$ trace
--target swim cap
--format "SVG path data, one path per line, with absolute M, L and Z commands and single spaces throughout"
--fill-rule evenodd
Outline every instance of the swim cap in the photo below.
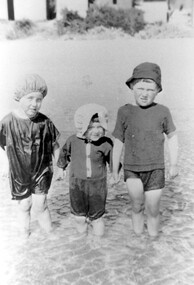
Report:
M 35 92 L 39 92 L 45 97 L 47 93 L 47 86 L 45 80 L 37 74 L 27 74 L 24 76 L 17 82 L 14 94 L 14 98 L 17 102 L 18 101 L 24 96 L 30 93 Z

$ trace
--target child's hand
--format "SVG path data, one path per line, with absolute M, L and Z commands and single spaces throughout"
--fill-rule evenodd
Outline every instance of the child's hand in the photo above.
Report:
M 176 165 L 171 165 L 169 169 L 169 177 L 170 179 L 174 179 L 177 175 L 178 177 L 178 169 Z
M 7 178 L 9 175 L 8 169 L 4 168 L 1 170 L 0 171 L 0 176 L 4 178 Z
M 0 147 L 0 159 L 1 163 L 0 168 L 0 176 L 4 178 L 7 178 L 9 175 L 9 165 L 7 157 L 5 151 L 3 151 Z
M 120 179 L 120 175 L 117 173 L 113 173 L 109 181 L 111 186 L 113 186 L 117 184 L 118 182 L 119 184 Z
M 59 181 L 64 179 L 66 176 L 66 171 L 60 168 L 58 168 L 56 176 L 56 179 L 55 180 Z

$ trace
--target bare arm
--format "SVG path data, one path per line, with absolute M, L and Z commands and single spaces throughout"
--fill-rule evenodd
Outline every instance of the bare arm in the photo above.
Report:
M 61 180 L 65 178 L 66 176 L 66 170 L 64 170 L 61 168 L 57 167 L 55 180 Z M 59 158 L 60 151 L 60 147 L 58 142 L 56 142 L 54 146 L 53 155 L 55 159 L 56 165 Z
M 57 163 L 59 156 L 60 150 L 59 143 L 57 142 L 55 142 L 53 149 L 53 155 L 55 159 L 56 164 Z
M 114 143 L 113 152 L 113 177 L 116 183 L 118 182 L 119 178 L 119 172 L 120 160 L 122 152 L 123 146 L 123 141 L 122 143 L 119 139 L 115 139 Z
M 176 133 L 174 132 L 168 135 L 168 146 L 169 152 L 170 164 L 169 175 L 170 173 L 170 178 L 173 178 L 177 176 L 178 174 L 177 164 L 178 156 L 178 138 Z
M 6 153 L 6 147 L 5 145 L 4 149 L 0 148 L 0 159 L 1 163 L 0 168 L 0 175 L 4 176 L 2 177 L 7 177 L 8 175 L 9 164 L 8 159 Z

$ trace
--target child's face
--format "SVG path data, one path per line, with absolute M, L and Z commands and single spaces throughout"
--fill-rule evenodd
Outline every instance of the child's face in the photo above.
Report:
M 100 139 L 104 134 L 104 130 L 101 126 L 99 122 L 94 122 L 90 124 L 87 131 L 85 135 L 87 139 L 88 139 L 92 141 L 96 141 Z
M 40 109 L 42 104 L 43 96 L 40 92 L 32 92 L 22 97 L 19 102 L 20 104 L 21 109 L 23 110 L 27 117 L 32 118 L 37 114 Z
M 143 107 L 145 107 L 151 105 L 155 99 L 156 96 L 158 92 L 158 89 L 156 84 L 154 81 L 150 82 L 149 82 L 140 81 L 135 84 L 134 83 L 133 89 L 135 100 L 137 105 Z

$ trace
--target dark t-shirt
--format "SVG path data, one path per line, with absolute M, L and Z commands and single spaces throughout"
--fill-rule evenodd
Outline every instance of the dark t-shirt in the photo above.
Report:
M 118 111 L 116 124 L 115 128 L 113 132 L 113 136 L 118 139 L 125 144 L 124 165 L 124 169 L 134 171 L 149 171 L 155 169 L 164 169 L 164 142 L 165 138 L 164 134 L 168 135 L 176 129 L 172 120 L 170 112 L 168 108 L 164 106 L 159 104 L 154 103 L 147 108 L 142 108 L 135 105 L 127 104 L 121 107 Z
M 52 161 L 53 147 L 59 135 L 58 131 L 50 119 L 44 115 L 40 113 L 33 119 L 25 119 L 17 117 L 14 113 L 10 113 L 1 120 L 0 125 L 0 146 L 4 149 L 5 145 L 9 162 L 10 178 L 13 199 L 21 199 L 24 195 L 25 191 L 27 193 L 29 189 L 35 187 L 38 182 L 40 181 L 42 176 L 47 172 L 47 176 L 52 176 Z

